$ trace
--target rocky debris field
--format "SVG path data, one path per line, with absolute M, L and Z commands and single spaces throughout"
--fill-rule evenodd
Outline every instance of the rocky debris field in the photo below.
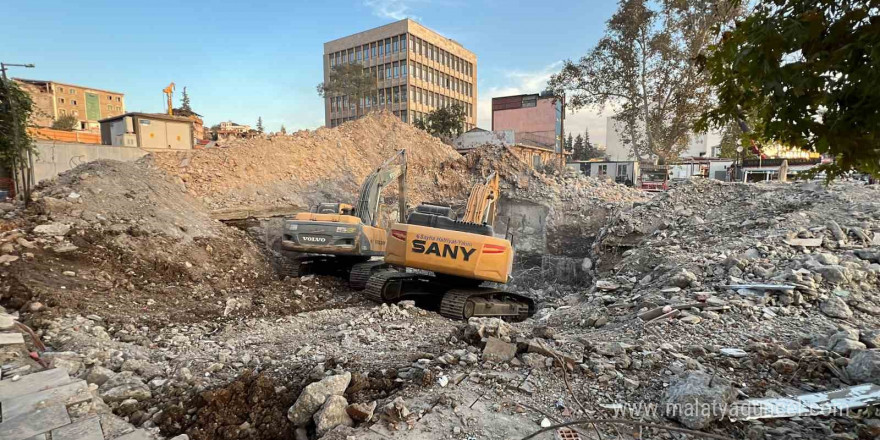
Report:
M 754 411 L 754 398 L 786 398 L 880 382 L 880 190 L 877 186 L 789 184 L 731 184 L 697 180 L 677 184 L 668 192 L 652 196 L 612 183 L 560 173 L 534 173 L 503 150 L 483 149 L 448 166 L 474 181 L 495 169 L 503 175 L 502 213 L 515 217 L 509 206 L 542 206 L 547 232 L 535 251 L 578 246 L 579 252 L 562 256 L 577 267 L 564 282 L 517 270 L 510 288 L 537 299 L 537 313 L 525 322 L 509 323 L 492 318 L 453 322 L 438 315 L 430 302 L 415 298 L 392 305 L 373 305 L 334 277 L 277 278 L 272 269 L 272 255 L 255 235 L 210 219 L 210 206 L 151 159 L 131 164 L 99 162 L 81 166 L 40 187 L 32 206 L 4 205 L 0 230 L 0 324 L 26 323 L 47 349 L 28 336 L 26 351 L 3 358 L 2 380 L 53 365 L 67 369 L 73 379 L 85 380 L 110 412 L 137 427 L 167 439 L 184 433 L 194 439 L 286 438 L 307 439 L 387 438 L 518 439 L 553 424 L 582 419 L 622 419 L 642 423 L 578 425 L 568 428 L 582 439 L 694 437 L 667 429 L 689 429 L 727 438 L 771 439 L 804 438 L 869 439 L 880 435 L 877 400 L 843 414 L 747 419 L 730 410 Z M 526 241 L 512 233 L 515 246 L 531 245 Z M 709 410 L 692 412 L 696 401 Z

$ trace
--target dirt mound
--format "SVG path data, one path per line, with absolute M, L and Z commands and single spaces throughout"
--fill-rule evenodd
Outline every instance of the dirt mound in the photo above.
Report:
M 128 163 L 100 161 L 80 166 L 41 186 L 34 195 L 35 203 L 17 222 L 17 229 L 2 234 L 4 253 L 16 259 L 8 266 L 10 291 L 2 300 L 7 305 L 37 314 L 68 313 L 71 309 L 83 314 L 105 314 L 112 309 L 113 320 L 125 321 L 138 317 L 143 324 L 158 324 L 172 318 L 196 320 L 222 316 L 227 306 L 227 296 L 239 291 L 239 301 L 247 302 L 265 295 L 266 286 L 274 277 L 265 255 L 244 233 L 211 219 L 200 202 L 186 194 L 181 185 L 146 162 Z
M 267 138 L 237 139 L 221 142 L 219 148 L 181 153 L 155 153 L 152 158 L 156 165 L 181 179 L 189 193 L 202 199 L 212 209 L 239 207 L 294 205 L 306 207 L 320 201 L 334 201 L 353 202 L 362 179 L 400 149 L 407 149 L 409 170 L 408 187 L 410 203 L 431 200 L 445 200 L 451 197 L 461 197 L 470 182 L 468 176 L 444 171 L 461 158 L 455 150 L 423 131 L 404 123 L 389 113 L 377 113 L 332 129 L 326 128 Z

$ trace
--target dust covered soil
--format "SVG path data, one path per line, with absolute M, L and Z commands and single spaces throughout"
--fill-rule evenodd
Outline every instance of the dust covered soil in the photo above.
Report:
M 250 234 L 210 219 L 209 207 L 148 160 L 132 164 L 101 162 L 81 166 L 40 189 L 33 208 L 12 207 L 2 220 L 2 305 L 7 313 L 32 326 L 49 348 L 40 357 L 90 382 L 109 410 L 163 438 L 185 433 L 193 439 L 286 438 L 519 439 L 548 424 L 583 419 L 627 419 L 735 438 L 763 439 L 804 438 L 871 439 L 880 435 L 876 403 L 841 414 L 738 421 L 719 410 L 753 398 L 793 396 L 880 381 L 880 191 L 876 186 L 792 184 L 748 185 L 693 180 L 652 198 L 612 184 L 562 175 L 537 176 L 521 170 L 504 177 L 507 200 L 553 199 L 554 207 L 577 200 L 579 208 L 559 208 L 559 218 L 577 227 L 578 218 L 592 226 L 568 230 L 589 245 L 589 255 L 578 263 L 580 282 L 564 285 L 551 269 L 517 273 L 513 289 L 537 299 L 538 312 L 520 324 L 485 318 L 458 323 L 439 316 L 428 301 L 412 298 L 395 305 L 373 305 L 333 276 L 279 279 L 273 270 L 273 255 Z M 600 423 L 574 427 L 582 438 L 687 438 L 692 435 L 654 427 Z M 696 401 L 708 405 L 709 412 L 684 413 Z M 585 212 L 592 204 L 605 208 L 601 220 Z M 480 155 L 460 167 L 482 170 Z

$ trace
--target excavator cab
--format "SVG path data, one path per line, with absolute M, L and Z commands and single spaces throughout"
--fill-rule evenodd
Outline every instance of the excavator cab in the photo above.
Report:
M 406 150 L 400 150 L 367 177 L 361 186 L 358 200 L 355 206 L 343 203 L 321 203 L 313 207 L 310 212 L 302 212 L 284 221 L 280 246 L 282 251 L 292 254 L 284 269 L 289 276 L 300 276 L 320 268 L 324 271 L 334 272 L 346 272 L 352 289 L 363 289 L 372 270 L 383 265 L 382 261 L 370 261 L 372 257 L 382 257 L 385 253 L 386 231 L 378 226 L 380 198 L 381 192 L 397 178 L 401 191 L 399 210 L 403 213 L 405 198 Z
M 343 203 L 320 203 L 314 207 L 311 212 L 316 213 L 325 214 L 352 215 L 353 209 L 352 205 Z
M 523 320 L 535 312 L 534 301 L 527 297 L 495 288 L 481 286 L 482 282 L 507 283 L 512 267 L 514 252 L 510 241 L 494 236 L 492 225 L 495 218 L 496 204 L 500 194 L 497 176 L 493 173 L 484 183 L 475 185 L 472 189 L 464 215 L 461 220 L 455 220 L 450 207 L 428 204 L 419 205 L 408 217 L 406 222 L 392 225 L 387 240 L 385 262 L 397 268 L 378 272 L 369 279 L 365 292 L 366 297 L 378 302 L 393 302 L 409 295 L 429 296 L 440 300 L 440 314 L 453 319 L 467 319 L 474 316 L 497 317 L 514 320 Z

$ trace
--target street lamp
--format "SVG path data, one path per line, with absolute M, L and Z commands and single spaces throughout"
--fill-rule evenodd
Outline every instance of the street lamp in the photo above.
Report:
M 6 73 L 8 67 L 15 67 L 34 68 L 35 66 L 34 64 L 30 63 L 21 64 L 9 63 L 4 63 L 0 62 L 0 73 L 1 71 L 4 79 L 4 80 L 8 79 Z

